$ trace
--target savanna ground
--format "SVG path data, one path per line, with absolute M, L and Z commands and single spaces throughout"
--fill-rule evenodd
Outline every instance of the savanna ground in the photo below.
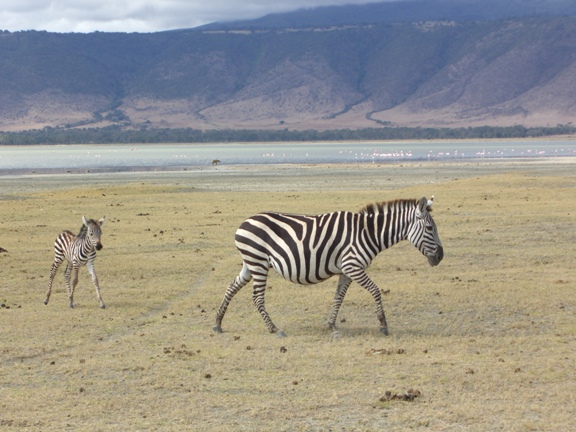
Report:
M 351 430 L 552 431 L 576 430 L 576 160 L 565 158 L 556 160 L 339 166 L 218 167 L 192 172 L 0 176 L 0 246 L 7 251 L 0 254 L 0 430 L 62 430 L 347 431 Z M 250 286 L 234 297 L 223 323 L 224 334 L 212 332 L 215 313 L 227 286 L 242 266 L 233 241 L 235 229 L 246 217 L 263 210 L 316 213 L 342 209 L 356 210 L 370 202 L 435 194 L 434 216 L 446 251 L 444 261 L 434 269 L 407 241 L 379 255 L 368 272 L 385 293 L 384 302 L 391 336 L 380 335 L 371 296 L 353 283 L 339 314 L 340 339 L 333 340 L 326 324 L 337 279 L 309 287 L 293 286 L 273 274 L 265 300 L 274 322 L 289 335 L 282 339 L 268 333 L 251 300 Z M 107 217 L 96 267 L 107 308 L 100 310 L 88 272 L 82 268 L 75 298 L 78 307 L 69 310 L 62 267 L 56 277 L 50 304 L 43 305 L 53 253 L 53 240 L 63 228 L 78 232 L 83 214 L 91 218 Z

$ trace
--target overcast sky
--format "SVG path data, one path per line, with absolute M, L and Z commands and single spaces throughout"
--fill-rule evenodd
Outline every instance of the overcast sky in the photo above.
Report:
M 0 30 L 16 31 L 23 30 L 45 30 L 51 32 L 77 32 L 86 33 L 95 31 L 112 32 L 154 32 L 174 29 L 189 28 L 216 21 L 227 21 L 256 18 L 271 13 L 277 13 L 318 6 L 371 3 L 385 0 L 0 0 Z

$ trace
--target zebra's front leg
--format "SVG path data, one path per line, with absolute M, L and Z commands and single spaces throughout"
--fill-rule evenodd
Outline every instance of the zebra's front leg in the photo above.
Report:
M 78 274 L 79 268 L 70 264 L 67 267 L 67 282 L 69 297 L 69 307 L 72 308 L 75 306 L 73 300 L 74 291 L 76 286 L 78 282 Z
M 339 277 L 337 289 L 335 295 L 331 313 L 328 323 L 329 327 L 332 331 L 332 337 L 337 338 L 339 337 L 339 333 L 336 327 L 336 321 L 338 313 L 344 298 L 349 287 L 352 281 L 348 276 L 343 274 Z
M 265 307 L 265 298 L 264 298 L 267 280 L 267 272 L 266 274 L 254 275 L 254 280 L 253 301 L 258 311 L 264 320 L 265 324 L 267 328 L 270 333 L 276 333 L 280 337 L 284 337 L 287 335 L 275 326 L 270 317 Z
M 48 285 L 48 289 L 45 297 L 44 304 L 47 305 L 49 301 L 51 294 L 52 287 L 54 278 L 60 265 L 61 265 L 62 261 L 56 261 L 52 264 Z
M 92 278 L 96 291 L 97 298 L 100 304 L 100 306 L 103 310 L 105 307 L 105 305 L 102 298 L 100 291 L 100 289 L 97 276 L 96 275 L 94 267 L 94 263 L 92 261 L 88 261 L 86 265 L 88 270 L 92 277 Z
M 229 285 L 225 293 L 224 298 L 217 312 L 215 324 L 213 330 L 218 333 L 222 333 L 222 330 L 221 326 L 223 318 L 230 303 L 232 299 L 237 293 L 240 289 L 244 287 L 252 278 L 250 273 L 245 264 L 244 264 L 242 269 L 239 275 Z
M 355 268 L 346 272 L 347 276 L 359 284 L 372 294 L 376 305 L 376 311 L 377 317 L 380 322 L 380 330 L 384 335 L 388 335 L 388 328 L 382 303 L 380 290 L 377 286 L 368 276 L 363 269 L 359 268 Z
M 73 306 L 73 304 L 71 300 L 72 295 L 71 280 L 71 274 L 73 270 L 73 265 L 69 262 L 68 262 L 64 273 L 67 292 L 69 299 L 71 309 Z

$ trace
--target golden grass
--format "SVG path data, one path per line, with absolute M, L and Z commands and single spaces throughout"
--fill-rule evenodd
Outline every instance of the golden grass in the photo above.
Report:
M 203 177 L 187 173 L 61 177 L 1 179 L 0 246 L 9 252 L 0 254 L 0 428 L 8 430 L 277 430 L 459 430 L 554 431 L 575 429 L 576 360 L 576 178 L 573 161 L 547 163 L 483 164 L 304 168 L 299 171 L 262 168 L 214 171 Z M 248 286 L 235 297 L 223 322 L 224 335 L 210 330 L 224 291 L 242 265 L 233 242 L 234 231 L 245 218 L 261 210 L 319 213 L 339 209 L 355 210 L 372 201 L 435 194 L 435 218 L 445 250 L 444 262 L 433 269 L 409 243 L 399 245 L 377 257 L 369 272 L 375 282 L 390 293 L 383 297 L 391 336 L 380 336 L 371 297 L 357 285 L 352 285 L 339 314 L 340 340 L 332 340 L 327 324 L 336 279 L 311 287 L 291 285 L 273 274 L 266 300 L 272 318 L 288 335 L 287 339 L 269 335 L 251 300 L 251 290 Z M 89 274 L 82 268 L 73 311 L 68 308 L 62 268 L 56 277 L 49 306 L 43 304 L 53 252 L 52 243 L 61 229 L 79 230 L 82 214 L 94 218 L 107 217 L 96 265 L 106 309 L 100 310 Z M 413 401 L 385 398 L 386 392 L 402 395 L 412 390 L 421 392 Z

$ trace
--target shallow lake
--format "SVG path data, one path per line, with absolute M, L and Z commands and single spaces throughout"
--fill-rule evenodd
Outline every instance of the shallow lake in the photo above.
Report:
M 100 169 L 121 170 L 151 167 L 190 167 L 211 165 L 214 160 L 223 165 L 240 164 L 327 163 L 379 163 L 388 161 L 421 160 L 459 160 L 469 158 L 527 158 L 576 156 L 576 140 L 504 140 L 468 141 L 412 141 L 356 143 L 352 142 L 322 143 L 269 143 L 197 144 L 94 145 L 8 146 L 0 146 L 0 171 L 46 169 Z

